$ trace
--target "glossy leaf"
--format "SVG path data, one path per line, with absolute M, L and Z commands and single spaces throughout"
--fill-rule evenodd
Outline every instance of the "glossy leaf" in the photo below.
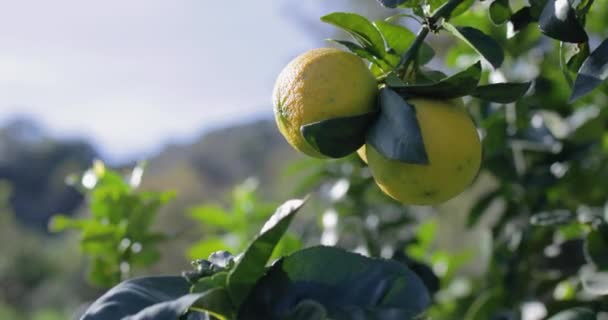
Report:
M 510 20 L 511 27 L 514 33 L 519 31 L 531 23 L 535 21 L 535 20 L 531 13 L 531 7 L 527 6 L 517 11 L 511 15 Z
M 388 48 L 393 50 L 387 58 L 393 66 L 396 66 L 399 62 L 402 56 L 408 49 L 416 37 L 409 29 L 383 20 L 374 21 L 374 24 L 384 37 L 386 41 Z M 428 63 L 432 59 L 435 54 L 434 50 L 427 44 L 423 43 L 420 48 L 418 54 L 418 63 L 421 65 Z
M 596 320 L 596 316 L 594 312 L 586 308 L 578 307 L 559 312 L 558 314 L 552 316 L 547 320 Z
M 496 40 L 477 29 L 470 27 L 457 27 L 445 22 L 443 25 L 445 29 L 469 45 L 495 68 L 499 68 L 504 59 L 504 55 L 503 50 Z
M 437 82 L 429 84 L 418 84 L 398 86 L 390 87 L 395 91 L 402 95 L 408 96 L 418 96 L 442 99 L 447 99 L 456 98 L 471 94 L 476 88 L 481 76 L 481 63 L 478 62 L 466 69 L 449 77 Z
M 238 306 L 242 303 L 260 277 L 266 272 L 266 265 L 272 254 L 274 248 L 286 231 L 294 216 L 303 205 L 306 200 L 294 199 L 286 202 L 279 207 L 276 211 L 268 220 L 257 237 L 253 240 L 228 274 L 227 285 L 228 292 L 234 304 Z
M 331 24 L 340 28 L 352 35 L 362 46 L 370 50 L 378 57 L 383 57 L 385 54 L 385 49 L 384 40 L 379 32 L 368 19 L 360 15 L 354 13 L 336 12 L 325 16 L 321 17 L 321 21 Z
M 509 103 L 514 102 L 523 96 L 528 90 L 532 82 L 526 82 L 524 83 L 500 83 L 478 86 L 471 95 L 477 98 L 489 101 L 501 103 Z
M 506 23 L 511 18 L 512 12 L 509 4 L 509 0 L 494 0 L 489 8 L 489 14 L 490 18 L 494 24 L 499 25 Z
M 158 277 L 148 277 L 129 280 L 121 283 L 107 292 L 92 304 L 81 318 L 83 320 L 95 320 L 118 319 L 129 317 L 133 320 L 140 319 L 149 319 L 153 316 L 165 316 L 165 318 L 176 318 L 184 314 L 190 306 L 197 299 L 196 295 L 188 295 L 190 287 L 190 283 L 183 277 L 179 276 L 160 276 Z
M 281 260 L 272 266 L 266 275 L 258 283 L 247 301 L 239 311 L 239 319 L 282 319 L 302 301 L 313 300 L 325 307 L 329 318 L 337 320 L 366 319 L 400 320 L 413 318 L 420 315 L 430 305 L 430 297 L 422 281 L 410 270 L 402 264 L 392 260 L 372 259 L 334 247 L 313 247 L 298 252 Z
M 364 144 L 367 130 L 378 115 L 374 112 L 361 115 L 329 119 L 308 124 L 301 127 L 301 132 L 306 141 L 315 149 L 324 155 L 334 158 L 340 158 L 348 155 L 354 152 Z
M 408 163 L 423 164 L 428 164 L 428 158 L 414 107 L 407 103 L 404 99 L 391 89 L 387 88 L 383 88 L 380 93 L 380 106 L 381 110 L 377 120 L 370 128 L 367 135 L 366 142 L 372 146 L 381 154 L 390 159 Z
M 571 7 L 568 0 L 548 0 L 539 18 L 539 25 L 542 32 L 550 37 L 561 41 L 578 43 L 587 41 L 588 37 L 584 29 L 576 17 L 576 13 Z
M 598 86 L 608 78 L 608 39 L 605 39 L 590 55 L 583 63 L 579 71 L 574 84 L 573 91 L 570 98 L 570 102 L 573 102 L 590 92 Z
M 206 312 L 220 319 L 234 319 L 235 308 L 232 304 L 228 292 L 225 288 L 214 288 L 199 294 L 192 294 L 198 298 L 191 303 L 192 310 Z
M 381 70 L 381 73 L 387 72 L 387 71 L 392 69 L 388 62 L 387 62 L 382 59 L 377 57 L 372 51 L 357 44 L 349 41 L 338 40 L 332 39 L 328 40 L 341 45 L 347 48 L 351 52 L 359 57 L 368 61 L 372 63 Z

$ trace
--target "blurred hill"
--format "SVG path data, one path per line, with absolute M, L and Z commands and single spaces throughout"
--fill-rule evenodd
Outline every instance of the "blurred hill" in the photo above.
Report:
M 153 190 L 176 190 L 178 198 L 164 211 L 175 219 L 175 215 L 184 216 L 185 208 L 206 201 L 221 201 L 230 188 L 250 177 L 258 177 L 260 184 L 260 191 L 263 195 L 278 199 L 285 195 L 285 189 L 280 187 L 280 168 L 298 157 L 278 132 L 272 120 L 260 120 L 204 133 L 190 144 L 168 145 L 156 156 L 149 159 L 142 187 Z M 0 128 L 0 181 L 8 182 L 11 188 L 9 204 L 18 221 L 28 227 L 41 231 L 45 230 L 50 216 L 59 213 L 71 214 L 81 205 L 83 198 L 79 192 L 65 183 L 67 175 L 82 173 L 98 155 L 91 143 L 83 140 L 63 140 L 52 137 L 33 121 L 28 119 L 17 119 Z M 129 170 L 133 163 L 119 165 Z
M 40 230 L 46 230 L 48 219 L 53 215 L 59 213 L 71 213 L 79 206 L 83 198 L 79 192 L 65 183 L 65 179 L 67 175 L 80 172 L 87 168 L 96 156 L 96 152 L 89 142 L 78 140 L 60 140 L 52 138 L 39 126 L 31 120 L 25 119 L 15 119 L 0 129 L 0 180 L 9 183 L 11 190 L 8 201 L 11 208 L 15 213 L 18 221 L 29 227 Z

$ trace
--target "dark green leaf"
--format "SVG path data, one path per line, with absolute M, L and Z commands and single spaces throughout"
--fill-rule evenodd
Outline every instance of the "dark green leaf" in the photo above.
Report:
M 495 25 L 500 25 L 508 21 L 511 17 L 512 13 L 511 9 L 509 5 L 509 0 L 496 0 L 489 6 L 489 12 L 490 18 Z
M 323 305 L 313 300 L 304 300 L 299 302 L 291 313 L 285 318 L 291 320 L 323 320 L 327 319 L 327 313 Z
M 510 22 L 512 25 L 513 32 L 518 32 L 529 24 L 535 21 L 536 21 L 532 15 L 531 12 L 531 7 L 526 6 L 514 13 L 510 18 Z
M 207 312 L 214 316 L 230 319 L 234 319 L 236 308 L 232 305 L 228 291 L 224 288 L 215 288 L 196 295 L 197 299 L 191 303 L 191 308 L 194 310 Z
M 539 18 L 539 25 L 542 32 L 549 37 L 562 41 L 579 43 L 588 41 L 588 37 L 584 29 L 577 19 L 575 11 L 571 7 L 568 0 L 548 0 Z
M 381 109 L 379 117 L 368 131 L 366 142 L 372 146 L 381 154 L 390 159 L 409 163 L 422 164 L 428 164 L 428 159 L 422 137 L 419 124 L 416 116 L 415 107 L 411 106 L 400 96 L 389 88 L 383 88 L 380 93 L 380 105 Z
M 386 21 L 380 20 L 373 23 L 380 32 L 381 32 L 385 39 L 388 47 L 391 51 L 391 53 L 387 58 L 393 66 L 396 66 L 399 62 L 402 56 L 408 49 L 416 37 L 410 30 L 401 26 L 393 24 Z M 430 46 L 425 43 L 423 43 L 420 48 L 418 54 L 418 63 L 421 65 L 428 63 L 432 59 L 435 54 L 434 50 Z
M 345 47 L 354 54 L 372 63 L 381 69 L 381 73 L 387 72 L 393 68 L 387 62 L 382 59 L 377 57 L 373 52 L 366 48 L 362 47 L 355 43 L 349 41 L 345 41 L 332 39 L 328 39 L 328 40 L 339 44 Z
M 477 29 L 470 27 L 457 27 L 445 22 L 443 25 L 445 29 L 468 44 L 471 47 L 485 59 L 495 68 L 499 68 L 504 59 L 504 54 L 500 45 L 496 40 Z
M 234 304 L 238 306 L 242 303 L 258 280 L 266 272 L 266 265 L 275 247 L 285 233 L 295 214 L 304 204 L 305 200 L 294 199 L 286 202 L 280 206 L 263 227 L 259 235 L 253 240 L 232 269 L 230 270 L 227 281 L 227 285 L 228 292 Z
M 421 314 L 430 304 L 429 294 L 421 280 L 404 265 L 392 260 L 372 259 L 334 247 L 313 247 L 295 253 L 274 264 L 267 273 L 256 285 L 255 289 L 239 311 L 239 319 L 282 319 L 298 306 L 299 301 L 312 300 L 324 306 L 329 318 L 337 320 L 368 319 L 398 320 L 411 319 Z
M 435 70 L 423 67 L 418 69 L 420 70 L 416 70 L 415 77 L 415 83 L 420 84 L 429 84 L 438 82 L 445 78 L 448 78 L 446 74 L 440 71 Z M 392 85 L 387 82 L 388 85 L 392 87 Z M 403 86 L 401 85 L 394 85 L 397 86 Z
M 605 228 L 601 228 L 598 230 L 594 230 L 590 232 L 587 236 L 585 240 L 584 250 L 586 259 L 595 266 L 598 270 L 608 270 L 608 234 L 602 234 L 602 232 L 606 232 Z
M 523 96 L 528 90 L 532 82 L 526 82 L 524 83 L 500 83 L 478 86 L 471 95 L 477 98 L 489 101 L 501 103 L 509 103 L 514 102 Z
M 578 307 L 559 312 L 558 314 L 552 316 L 547 320 L 596 320 L 596 316 L 594 312 L 586 308 Z
M 354 152 L 362 146 L 365 142 L 365 137 L 367 130 L 377 116 L 376 112 L 361 115 L 346 117 L 335 118 L 312 123 L 305 125 L 300 128 L 302 135 L 309 144 L 323 155 L 334 158 L 340 158 L 348 155 Z
M 447 99 L 456 98 L 471 94 L 476 88 L 481 76 L 481 63 L 479 62 L 462 71 L 438 82 L 430 84 L 418 84 L 392 87 L 392 89 L 402 95 L 411 96 L 419 96 L 440 99 Z
M 570 98 L 570 102 L 573 102 L 593 90 L 608 78 L 608 39 L 605 39 L 591 54 L 584 62 L 580 70 L 579 71 L 575 81 L 573 91 Z
M 379 3 L 384 6 L 390 8 L 395 8 L 400 5 L 408 1 L 409 0 L 378 0 Z
M 487 290 L 476 295 L 475 299 L 469 307 L 463 319 L 493 319 L 499 308 L 501 303 L 504 298 L 503 290 L 500 288 L 496 288 Z
M 467 220 L 467 227 L 472 227 L 476 225 L 481 217 L 486 211 L 495 198 L 501 194 L 501 189 L 496 189 L 498 190 L 491 191 L 481 196 L 477 201 L 470 211 Z
M 83 320 L 94 320 L 121 319 L 132 315 L 132 320 L 141 319 L 148 319 L 144 315 L 163 315 L 167 318 L 171 318 L 175 319 L 185 313 L 190 306 L 197 298 L 189 295 L 190 284 L 184 277 L 178 276 L 163 276 L 161 277 L 149 277 L 130 280 L 123 282 L 110 290 L 92 304 L 81 318 Z
M 368 19 L 360 15 L 354 13 L 336 12 L 325 16 L 321 17 L 321 21 L 331 24 L 340 28 L 352 35 L 362 46 L 368 49 L 378 57 L 382 57 L 385 56 L 385 49 L 384 40 L 379 32 Z

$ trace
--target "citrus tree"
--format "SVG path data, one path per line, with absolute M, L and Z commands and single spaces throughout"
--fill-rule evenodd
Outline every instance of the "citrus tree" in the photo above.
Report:
M 605 20 L 607 2 L 554 0 L 507 1 L 441 0 L 379 0 L 379 5 L 394 9 L 395 14 L 379 21 L 370 21 L 360 14 L 337 12 L 320 19 L 345 31 L 352 40 L 332 40 L 342 49 L 313 49 L 292 60 L 279 76 L 272 96 L 277 127 L 295 149 L 325 161 L 307 167 L 311 174 L 303 182 L 303 190 L 326 190 L 328 210 L 323 215 L 322 245 L 301 249 L 275 260 L 270 258 L 305 199 L 290 200 L 278 208 L 239 255 L 221 251 L 193 262 L 194 269 L 181 275 L 138 278 L 121 282 L 91 305 L 82 319 L 545 319 L 596 319 L 606 307 L 608 230 L 604 206 L 608 195 L 608 136 L 605 132 L 608 98 L 608 31 Z M 475 274 L 457 275 L 458 267 L 472 257 L 468 253 L 436 251 L 432 244 L 441 221 L 419 205 L 436 205 L 459 195 L 480 175 L 491 180 L 468 213 L 467 224 L 472 227 L 484 221 L 490 232 L 484 240 L 488 265 Z M 221 226 L 244 226 L 237 209 L 234 220 L 209 217 L 214 210 L 200 208 L 199 221 L 225 221 Z M 125 210 L 117 225 L 128 225 L 132 217 Z M 404 19 L 416 25 L 416 34 L 401 23 Z M 127 188 L 124 195 L 144 200 Z M 106 205 L 124 208 L 125 204 L 110 201 Z M 431 35 L 442 41 L 426 41 Z M 356 247 L 366 254 L 352 253 Z M 64 225 L 81 227 L 65 220 Z

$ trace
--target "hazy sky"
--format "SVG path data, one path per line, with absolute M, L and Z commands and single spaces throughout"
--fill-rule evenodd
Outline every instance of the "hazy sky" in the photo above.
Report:
M 349 10 L 354 0 L 263 0 L 257 1 L 163 0 L 115 0 L 93 1 L 64 0 L 42 1 L 21 0 L 17 1 L 0 0 L 0 122 L 20 115 L 30 115 L 56 135 L 78 136 L 83 135 L 93 140 L 106 155 L 118 158 L 153 150 L 166 141 L 187 139 L 206 129 L 257 117 L 271 117 L 270 96 L 275 77 L 284 65 L 298 53 L 324 44 L 321 40 L 332 35 L 332 28 L 324 26 L 318 19 L 322 14 L 340 10 Z

